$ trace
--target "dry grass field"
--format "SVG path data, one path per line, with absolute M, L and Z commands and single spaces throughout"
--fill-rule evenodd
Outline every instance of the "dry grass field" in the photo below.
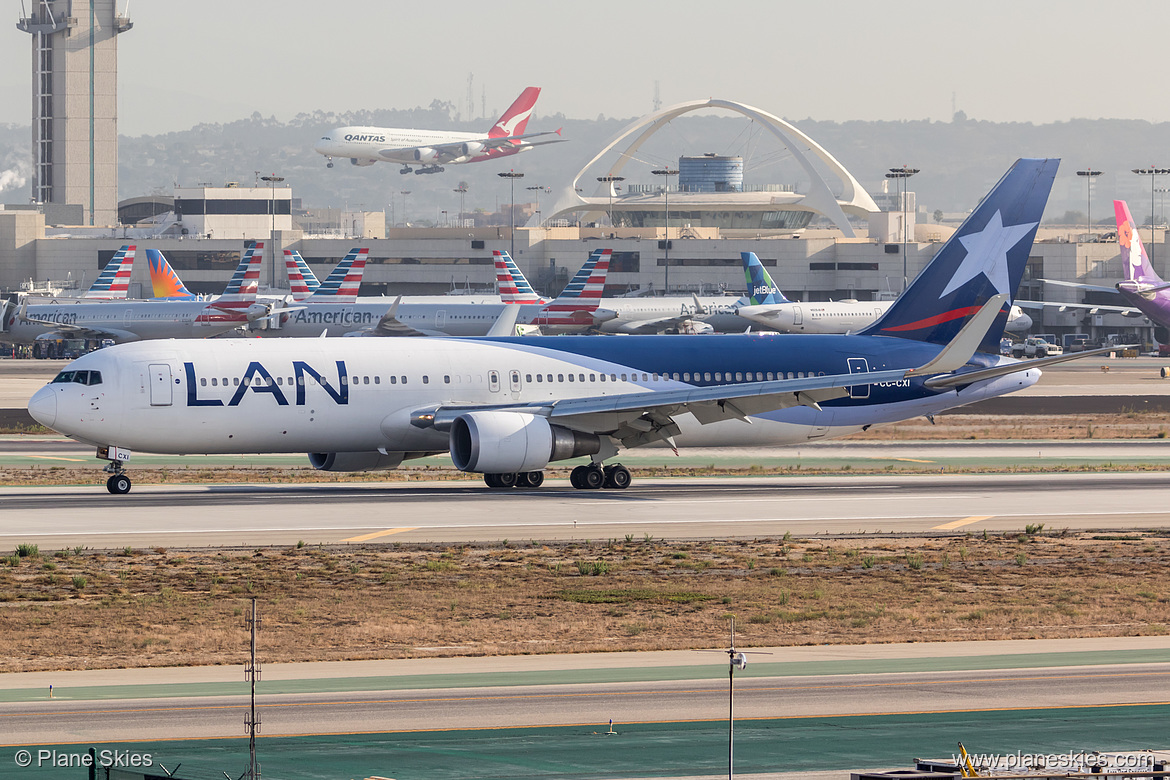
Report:
M 434 546 L 406 545 L 200 550 L 45 551 L 25 548 L 0 559 L 0 671 L 241 663 L 247 646 L 244 617 L 252 597 L 257 597 L 263 619 L 260 652 L 266 662 L 719 647 L 725 642 L 727 615 L 734 614 L 745 646 L 1161 634 L 1170 626 L 1170 536 L 1152 532 L 1108 537 L 1030 529 L 1007 535 L 976 534 L 921 538 L 766 539 L 710 542 L 670 542 L 640 537 L 553 545 L 518 539 L 495 545 Z

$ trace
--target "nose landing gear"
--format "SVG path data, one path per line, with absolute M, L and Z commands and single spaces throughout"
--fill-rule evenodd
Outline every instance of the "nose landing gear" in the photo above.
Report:
M 131 453 L 128 449 L 112 446 L 98 448 L 96 455 L 100 458 L 110 461 L 102 470 L 111 475 L 107 481 L 107 490 L 112 494 L 124 495 L 130 492 L 132 485 L 130 478 L 125 474 L 125 469 L 123 464 L 129 460 Z

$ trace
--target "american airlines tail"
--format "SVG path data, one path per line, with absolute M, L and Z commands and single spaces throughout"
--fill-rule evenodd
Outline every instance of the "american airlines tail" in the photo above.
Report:
M 264 242 L 255 242 L 247 247 L 238 266 L 220 298 L 216 299 L 216 304 L 245 302 L 250 303 L 254 302 L 259 286 L 259 272 L 264 250 Z
M 523 134 L 541 90 L 537 87 L 527 87 L 493 126 L 488 133 L 489 138 L 509 137 Z
M 538 295 L 513 260 L 507 251 L 494 250 L 493 253 L 496 272 L 498 292 L 504 304 L 548 304 L 549 300 Z
M 608 249 L 599 249 L 593 251 L 585 266 L 589 268 L 587 280 L 578 288 L 571 290 L 567 287 L 563 293 L 544 307 L 533 320 L 532 324 L 540 326 L 578 326 L 595 322 L 595 316 L 604 293 L 605 282 L 609 267 L 612 251 Z
M 287 280 L 289 281 L 291 294 L 294 300 L 301 301 L 308 297 L 319 288 L 320 284 L 298 251 L 286 249 L 284 250 Z
M 155 249 L 147 249 L 146 252 L 154 298 L 179 299 L 192 299 L 197 297 L 188 290 L 161 252 Z
M 342 260 L 319 286 L 307 299 L 310 302 L 354 303 L 357 299 L 369 252 L 368 248 L 353 248 Z
M 83 294 L 82 298 L 97 299 L 124 299 L 128 296 L 129 281 L 131 276 L 136 250 L 136 245 L 125 245 L 120 248 L 106 265 L 92 286 Z

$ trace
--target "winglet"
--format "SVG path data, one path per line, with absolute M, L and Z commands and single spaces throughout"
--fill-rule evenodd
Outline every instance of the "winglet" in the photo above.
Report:
M 1004 292 L 991 297 L 974 316 L 967 321 L 956 335 L 935 358 L 922 366 L 910 369 L 906 373 L 906 377 L 949 373 L 957 370 L 967 364 L 979 347 L 981 342 L 1010 296 Z
M 505 305 L 503 310 L 487 333 L 486 336 L 514 336 L 516 323 L 520 309 L 520 305 L 515 303 L 510 303 Z

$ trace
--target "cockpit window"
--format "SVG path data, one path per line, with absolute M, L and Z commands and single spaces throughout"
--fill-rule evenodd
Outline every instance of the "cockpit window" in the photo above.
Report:
M 66 370 L 59 373 L 52 381 L 52 383 L 75 383 L 85 385 L 98 385 L 102 384 L 102 377 L 100 371 L 79 370 L 75 371 L 70 371 Z

